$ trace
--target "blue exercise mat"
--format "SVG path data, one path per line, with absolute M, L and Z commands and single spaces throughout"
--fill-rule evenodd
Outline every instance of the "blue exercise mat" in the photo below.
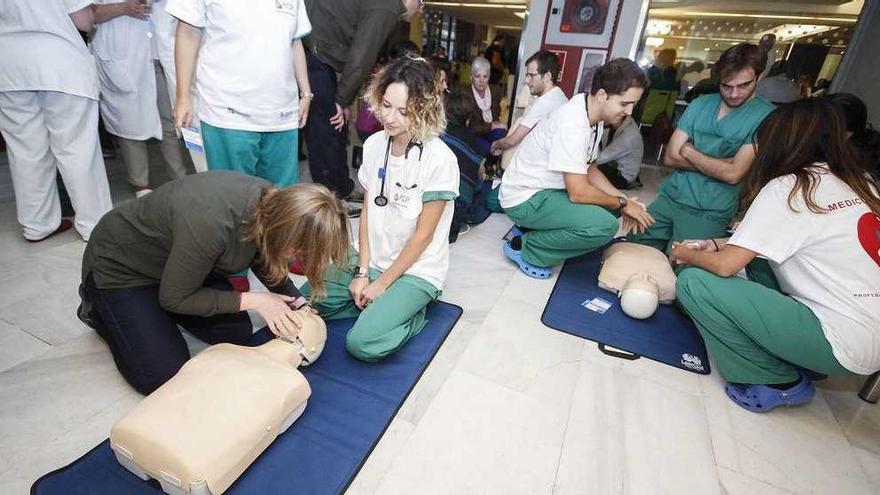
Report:
M 262 454 L 226 493 L 231 494 L 339 494 L 348 487 L 402 404 L 462 314 L 461 307 L 439 302 L 429 306 L 427 326 L 399 352 L 377 364 L 361 362 L 351 357 L 345 349 L 345 335 L 352 326 L 354 319 L 328 321 L 328 342 L 319 360 L 313 365 L 301 369 L 313 389 L 305 413 Z M 162 494 L 156 482 L 142 481 L 117 463 L 107 440 L 75 461 L 38 479 L 31 488 L 32 495 L 117 495 Z M 270 334 L 265 329 L 255 334 L 253 344 L 258 345 L 270 340 Z
M 701 374 L 710 374 L 710 369 L 705 344 L 691 320 L 674 305 L 661 305 L 653 316 L 644 320 L 633 319 L 623 313 L 616 295 L 599 287 L 597 279 L 600 268 L 602 248 L 582 256 L 566 261 L 542 315 L 542 322 L 550 328 L 597 342 L 603 353 L 616 357 L 632 360 L 642 356 L 675 367 Z M 595 301 L 593 305 L 598 311 L 594 311 L 585 307 L 585 303 L 597 298 L 611 305 L 602 313 L 603 302 Z

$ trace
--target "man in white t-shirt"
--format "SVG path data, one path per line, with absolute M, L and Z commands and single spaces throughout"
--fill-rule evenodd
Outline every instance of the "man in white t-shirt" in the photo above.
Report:
M 505 138 L 493 142 L 491 146 L 492 153 L 496 155 L 504 154 L 502 161 L 502 168 L 508 163 L 508 156 L 512 156 L 521 142 L 537 123 L 569 101 L 566 95 L 557 85 L 560 70 L 558 58 L 555 54 L 546 50 L 540 50 L 527 59 L 526 66 L 525 82 L 531 96 L 536 97 L 530 104 L 522 117 Z M 497 178 L 493 181 L 491 190 L 487 196 L 487 205 L 490 211 L 498 213 L 504 212 L 498 200 L 500 190 L 501 178 Z
M 62 220 L 56 175 L 59 171 L 70 196 L 76 213 L 74 225 L 85 241 L 103 214 L 113 208 L 98 136 L 98 86 L 95 62 L 77 30 L 90 31 L 93 24 L 91 0 L 0 0 L 0 108 L 0 129 L 7 144 L 10 170 L 16 197 L 17 217 L 27 241 L 39 241 L 71 227 L 70 221 Z
M 504 176 L 499 199 L 504 210 L 522 231 L 504 244 L 504 254 L 517 264 L 526 275 L 536 278 L 550 278 L 552 266 L 595 249 L 609 242 L 618 229 L 618 219 L 607 210 L 619 210 L 623 217 L 625 229 L 646 229 L 653 222 L 644 205 L 635 198 L 628 198 L 615 188 L 595 165 L 604 125 L 618 123 L 631 113 L 647 84 L 644 74 L 635 63 L 627 59 L 615 59 L 596 70 L 590 93 L 577 95 L 551 115 L 543 120 L 523 140 Z
M 526 60 L 525 83 L 532 96 L 536 97 L 524 114 L 518 125 L 504 138 L 493 142 L 491 147 L 493 154 L 499 154 L 505 150 L 516 147 L 539 121 L 550 114 L 568 101 L 566 95 L 557 85 L 560 70 L 558 58 L 554 53 L 546 50 L 540 50 Z

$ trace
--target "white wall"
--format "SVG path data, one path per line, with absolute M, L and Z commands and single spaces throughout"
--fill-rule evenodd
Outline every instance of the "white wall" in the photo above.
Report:
M 617 30 L 609 58 L 618 58 L 622 57 L 627 58 L 634 59 L 642 28 L 645 24 L 648 10 L 649 0 L 623 0 L 623 5 L 618 22 Z
M 875 127 L 880 127 L 880 94 L 877 82 L 880 78 L 880 64 L 876 63 L 877 54 L 880 53 L 880 0 L 866 0 L 859 24 L 849 45 L 837 76 L 831 88 L 833 92 L 849 92 L 858 96 L 867 104 L 869 122 L 873 123 Z

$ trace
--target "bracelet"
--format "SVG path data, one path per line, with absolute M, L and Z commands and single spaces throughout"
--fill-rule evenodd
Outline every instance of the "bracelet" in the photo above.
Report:
M 715 252 L 720 251 L 720 249 L 717 243 L 714 238 L 712 239 L 710 239 L 713 243 L 715 247 Z
M 368 278 L 368 274 L 357 273 L 353 275 L 354 280 L 355 279 L 362 278 Z
M 301 92 L 300 94 L 300 98 L 305 98 L 310 99 L 310 100 L 314 98 L 314 93 L 308 92 Z

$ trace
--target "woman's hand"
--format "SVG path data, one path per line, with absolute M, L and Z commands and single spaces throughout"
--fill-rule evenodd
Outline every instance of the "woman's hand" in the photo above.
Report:
M 299 129 L 303 129 L 306 125 L 308 117 L 309 109 L 312 98 L 308 97 L 301 97 L 299 101 Z
M 262 293 L 246 292 L 241 294 L 241 310 L 256 310 L 266 322 L 268 327 L 275 335 L 290 340 L 295 340 L 302 326 L 302 321 L 300 317 L 289 305 L 296 298 L 274 293 Z
M 669 256 L 670 261 L 675 265 L 687 264 L 691 262 L 692 256 L 695 252 L 705 250 L 704 248 L 698 247 L 689 247 L 693 244 L 687 244 L 701 241 L 685 241 L 684 243 L 674 242 L 671 250 Z
M 623 217 L 623 225 L 626 233 L 633 232 L 643 233 L 656 221 L 651 215 L 647 213 L 647 208 L 645 204 L 639 201 L 637 197 L 627 198 L 627 204 L 620 210 Z
M 189 97 L 178 97 L 175 104 L 172 112 L 174 121 L 175 128 L 180 129 L 180 128 L 189 127 L 192 123 L 193 114 L 192 113 L 192 104 Z
M 378 279 L 377 279 L 366 287 L 362 294 L 362 296 L 365 302 L 365 306 L 369 305 L 377 299 L 384 293 L 387 288 L 387 286 Z
M 353 278 L 349 286 L 349 290 L 355 304 L 359 309 L 363 310 L 367 304 L 364 298 L 365 289 L 370 285 L 368 278 L 364 277 Z
M 702 251 L 709 251 L 707 252 L 717 251 L 717 245 L 711 239 L 695 240 L 688 239 L 682 241 L 681 244 L 688 248 L 695 250 Z

